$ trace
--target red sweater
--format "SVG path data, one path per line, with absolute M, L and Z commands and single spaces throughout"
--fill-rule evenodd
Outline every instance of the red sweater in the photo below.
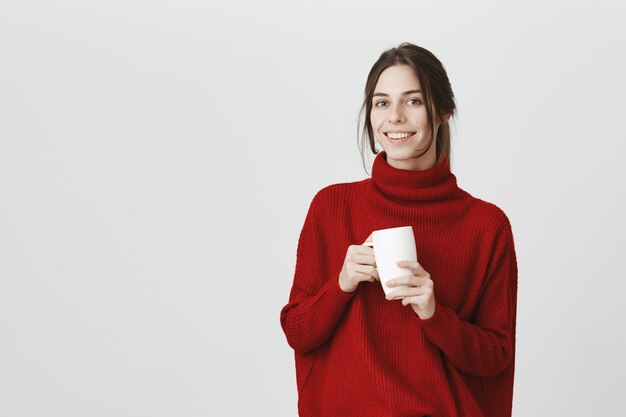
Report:
M 400 417 L 511 416 L 513 390 L 517 288 L 517 265 L 511 226 L 505 213 L 495 205 L 476 198 L 458 187 L 447 159 L 424 171 L 401 170 L 388 165 L 385 152 L 380 151 L 374 161 L 371 178 L 356 182 L 330 185 L 319 191 L 312 200 L 299 238 L 294 279 L 289 302 L 281 311 L 280 321 L 288 342 L 295 352 L 299 416 L 304 417 Z M 412 225 L 415 233 L 418 260 L 433 279 L 436 308 L 433 317 L 421 320 L 408 304 L 405 308 L 399 300 L 387 300 L 380 283 L 362 282 L 354 293 L 344 293 L 339 286 L 338 279 L 349 244 L 362 244 L 373 230 Z

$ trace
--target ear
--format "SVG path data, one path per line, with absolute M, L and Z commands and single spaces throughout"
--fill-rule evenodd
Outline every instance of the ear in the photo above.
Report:
M 444 124 L 448 122 L 451 116 L 451 114 L 449 113 L 447 113 L 443 115 L 441 119 L 441 123 Z

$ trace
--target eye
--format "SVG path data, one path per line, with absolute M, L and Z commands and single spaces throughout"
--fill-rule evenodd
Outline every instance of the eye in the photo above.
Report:
M 383 100 L 379 101 L 375 103 L 375 107 L 383 107 L 378 105 L 380 104 L 383 103 L 386 103 L 386 101 L 381 101 Z
M 414 104 L 422 104 L 422 101 L 420 99 L 414 98 L 412 99 L 410 99 L 406 102 L 417 102 Z

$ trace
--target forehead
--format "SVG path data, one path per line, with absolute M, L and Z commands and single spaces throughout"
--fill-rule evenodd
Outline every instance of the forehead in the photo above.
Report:
M 405 64 L 396 65 L 386 68 L 380 75 L 377 81 L 375 89 L 375 93 L 384 93 L 390 95 L 402 95 L 405 91 L 417 89 L 421 90 L 421 84 L 413 68 Z

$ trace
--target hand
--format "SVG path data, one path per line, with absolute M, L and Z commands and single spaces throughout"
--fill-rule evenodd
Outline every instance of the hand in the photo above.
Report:
M 355 292 L 359 284 L 364 281 L 372 282 L 380 280 L 376 266 L 373 248 L 362 245 L 349 245 L 347 251 L 343 266 L 338 279 L 339 285 L 344 292 L 349 293 Z M 364 243 L 371 241 L 371 233 Z
M 400 288 L 385 297 L 390 300 L 397 299 L 401 299 L 404 306 L 410 304 L 417 315 L 422 319 L 427 319 L 433 316 L 435 309 L 435 305 L 434 286 L 429 273 L 417 262 L 411 261 L 398 261 L 397 266 L 411 269 L 413 273 L 412 275 L 395 278 L 387 282 L 387 287 L 392 287 L 402 285 L 406 285 L 406 287 Z

